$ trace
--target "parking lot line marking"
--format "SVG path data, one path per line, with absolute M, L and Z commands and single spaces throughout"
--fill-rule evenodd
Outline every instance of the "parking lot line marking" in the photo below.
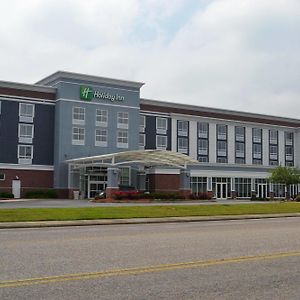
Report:
M 43 284 L 54 283 L 69 281 L 85 280 L 104 277 L 131 275 L 135 275 L 149 273 L 166 271 L 184 269 L 197 268 L 227 264 L 266 260 L 278 259 L 288 257 L 295 257 L 300 256 L 300 251 L 296 251 L 292 252 L 270 253 L 267 254 L 251 256 L 243 256 L 239 257 L 218 259 L 197 261 L 185 262 L 139 267 L 119 269 L 96 272 L 82 273 L 68 274 L 53 276 L 35 278 L 21 279 L 16 280 L 0 281 L 0 288 L 18 287 L 23 286 Z

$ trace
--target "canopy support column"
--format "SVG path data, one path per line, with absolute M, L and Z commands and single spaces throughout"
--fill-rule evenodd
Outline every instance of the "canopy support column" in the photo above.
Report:
M 110 168 L 107 168 L 107 180 L 106 197 L 108 198 L 112 198 L 114 193 L 115 192 L 119 190 L 118 182 L 119 180 L 119 168 L 112 167 L 108 167 Z
M 182 196 L 186 199 L 188 199 L 190 195 L 191 191 L 190 186 L 190 171 L 185 169 L 181 169 L 180 172 L 180 192 Z

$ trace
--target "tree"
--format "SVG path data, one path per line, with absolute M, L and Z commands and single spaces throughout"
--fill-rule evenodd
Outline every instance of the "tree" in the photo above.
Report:
M 270 182 L 275 183 L 285 184 L 287 189 L 287 198 L 289 199 L 290 197 L 289 193 L 290 189 L 290 185 L 295 184 L 299 184 L 300 182 L 300 172 L 297 168 L 279 166 L 272 170 L 270 177 L 268 178 Z

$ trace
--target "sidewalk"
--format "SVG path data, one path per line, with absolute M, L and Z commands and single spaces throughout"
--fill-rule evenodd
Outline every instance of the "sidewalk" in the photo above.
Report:
M 269 218 L 299 217 L 300 217 L 300 213 L 285 213 L 281 214 L 267 214 L 245 215 L 238 215 L 216 216 L 211 216 L 207 217 L 203 216 L 197 217 L 178 217 L 156 218 L 144 218 L 122 219 L 111 219 L 89 220 L 62 221 L 48 221 L 26 222 L 6 222 L 0 223 L 0 229 L 27 228 L 59 227 L 76 226 L 83 226 L 106 225 L 136 224 L 170 223 L 191 222 L 221 221 L 232 220 L 262 219 Z

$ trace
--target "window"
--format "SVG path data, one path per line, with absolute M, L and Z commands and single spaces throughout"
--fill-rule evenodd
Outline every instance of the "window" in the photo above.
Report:
M 0 173 L 0 181 L 4 181 L 5 179 L 5 174 L 4 173 Z
M 217 155 L 220 156 L 227 156 L 227 142 L 225 141 L 218 141 L 217 144 Z
M 18 145 L 18 160 L 19 164 L 32 164 L 33 152 L 33 146 L 31 145 Z
M 262 137 L 262 129 L 257 128 L 253 128 L 253 142 L 257 143 L 261 143 Z
M 96 126 L 98 126 L 107 127 L 108 117 L 108 111 L 106 110 L 96 109 Z
M 235 185 L 236 197 L 241 198 L 250 198 L 251 196 L 251 178 L 235 178 Z
M 157 133 L 164 134 L 166 134 L 167 130 L 167 118 L 163 118 L 157 117 L 156 120 L 156 129 Z
M 129 121 L 129 116 L 128 112 L 118 112 L 117 117 L 117 127 L 123 129 L 128 129 Z
M 140 132 L 145 132 L 146 122 L 146 117 L 142 115 L 140 115 L 140 124 L 139 128 Z
M 167 146 L 167 136 L 165 136 L 157 135 L 156 138 L 156 149 L 161 150 L 166 150 Z
M 177 121 L 178 135 L 181 136 L 188 136 L 189 124 L 189 122 L 187 121 L 183 121 L 179 120 Z
M 277 145 L 278 143 L 278 131 L 276 130 L 270 130 L 269 133 L 269 144 L 272 145 Z
M 188 138 L 183 137 L 179 137 L 178 140 L 178 152 L 186 154 L 188 154 Z
M 220 140 L 226 140 L 227 138 L 227 125 L 217 124 L 217 139 Z
M 34 104 L 22 103 L 20 103 L 19 106 L 19 121 L 22 122 L 27 122 L 31 123 L 33 122 L 34 114 Z
M 207 191 L 207 177 L 191 177 L 191 190 L 193 194 L 198 195 L 202 193 L 206 193 Z
M 278 146 L 276 145 L 270 145 L 270 159 L 273 160 L 277 160 L 278 156 Z
M 72 130 L 72 144 L 75 145 L 84 145 L 85 143 L 85 129 L 83 128 L 73 127 Z
M 245 142 L 245 129 L 244 127 L 236 126 L 235 129 L 235 140 L 241 142 Z
M 260 144 L 254 144 L 253 147 L 253 157 L 257 159 L 261 159 L 262 157 L 262 145 Z
M 120 170 L 119 177 L 119 185 L 122 186 L 130 186 L 130 168 L 128 167 L 120 167 L 119 170 Z
M 145 134 L 139 134 L 139 147 L 140 149 L 144 149 L 145 147 Z
M 293 145 L 293 133 L 291 132 L 285 132 L 285 145 Z
M 208 123 L 198 123 L 198 137 L 201 138 L 208 139 Z
M 107 145 L 107 130 L 105 129 L 96 129 L 95 132 L 95 146 L 99 146 L 106 147 Z
M 73 114 L 72 123 L 78 125 L 84 125 L 85 123 L 85 109 L 81 107 L 73 107 Z
M 253 138 L 252 139 L 252 143 L 253 155 L 252 160 L 253 164 L 257 165 L 261 165 L 262 163 L 262 129 L 258 128 L 253 128 L 252 131 Z
M 117 147 L 120 148 L 128 148 L 128 131 L 124 130 L 118 130 L 117 133 Z
M 199 139 L 198 154 L 201 155 L 208 155 L 208 140 L 206 139 Z
M 236 142 L 236 150 L 235 148 L 236 152 L 236 158 L 244 158 L 245 156 L 245 143 L 241 142 Z
M 285 165 L 288 166 L 293 166 L 294 164 L 294 136 L 293 132 L 285 132 Z
M 22 143 L 32 143 L 33 135 L 33 131 L 34 126 L 31 124 L 19 124 L 19 142 Z

